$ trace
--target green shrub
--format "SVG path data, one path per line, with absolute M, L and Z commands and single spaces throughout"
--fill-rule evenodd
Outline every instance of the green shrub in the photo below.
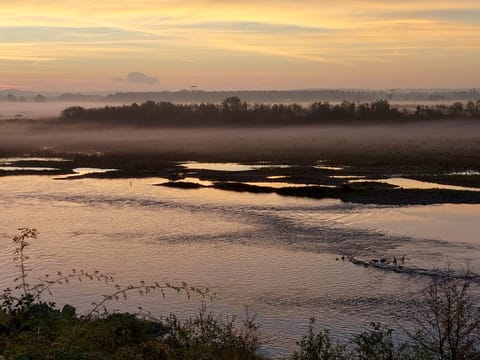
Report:
M 314 329 L 315 319 L 311 318 L 308 331 L 301 341 L 297 342 L 297 344 L 300 348 L 300 350 L 293 352 L 295 353 L 291 356 L 291 360 L 345 360 L 349 359 L 345 345 L 337 344 L 333 344 L 329 334 L 328 330 L 320 331 L 318 333 L 314 333 Z

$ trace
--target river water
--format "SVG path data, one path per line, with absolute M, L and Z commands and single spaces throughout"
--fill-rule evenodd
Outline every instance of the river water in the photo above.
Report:
M 107 180 L 88 179 L 56 180 L 50 176 L 8 176 L 0 178 L 0 234 L 3 244 L 0 250 L 0 287 L 11 287 L 17 271 L 12 260 L 13 245 L 11 239 L 17 232 L 17 228 L 25 226 L 38 228 L 40 235 L 28 248 L 31 284 L 39 276 L 72 269 L 97 270 L 112 275 L 120 285 L 138 284 L 140 280 L 179 283 L 184 281 L 191 285 L 212 289 L 216 295 L 214 301 L 206 300 L 207 308 L 219 317 L 235 314 L 241 320 L 248 314 L 255 314 L 264 353 L 274 357 L 284 356 L 295 348 L 295 343 L 307 330 L 309 318 L 316 317 L 319 328 L 329 328 L 334 338 L 345 339 L 353 332 L 362 330 L 371 321 L 383 322 L 396 327 L 402 327 L 400 316 L 412 311 L 412 299 L 429 279 L 414 275 L 416 268 L 433 269 L 450 263 L 455 269 L 468 265 L 475 272 L 480 273 L 479 219 L 480 205 L 449 205 L 394 207 L 351 204 L 338 201 L 283 197 L 273 194 L 234 193 L 213 189 L 184 190 L 151 185 L 165 182 L 160 178 Z M 197 312 L 202 300 L 194 295 L 189 301 L 184 294 L 167 293 L 164 300 L 160 294 L 141 297 L 132 294 L 126 301 L 110 303 L 110 309 L 136 312 L 139 305 L 156 316 L 167 316 L 171 311 L 185 318 Z M 54 287 L 52 299 L 60 305 L 70 303 L 85 313 L 92 307 L 91 303 L 114 290 L 103 283 L 86 281 Z M 412 274 L 401 274 L 358 266 L 340 258 L 344 255 L 366 259 L 400 258 L 405 254 L 405 267 L 412 269 Z

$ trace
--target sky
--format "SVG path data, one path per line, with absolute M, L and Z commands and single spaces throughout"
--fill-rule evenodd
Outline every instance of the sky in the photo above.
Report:
M 263 0 L 128 0 L 0 0 L 0 89 L 13 88 L 28 90 L 74 91 L 150 91 L 191 89 L 214 90 L 256 89 L 361 88 L 383 89 L 396 88 L 467 88 L 480 87 L 480 0 L 474 0 Z

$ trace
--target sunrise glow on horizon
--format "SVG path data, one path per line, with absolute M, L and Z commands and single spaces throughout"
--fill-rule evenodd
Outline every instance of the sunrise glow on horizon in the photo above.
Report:
M 344 0 L 335 2 L 306 0 L 221 1 L 215 0 L 187 1 L 147 0 L 120 2 L 111 0 L 95 1 L 52 0 L 48 1 L 18 0 L 3 0 L 0 5 L 0 89 L 11 88 L 31 90 L 78 91 L 150 91 L 188 89 L 192 87 L 206 90 L 332 88 L 469 88 L 480 87 L 480 2 L 470 0 L 448 1 Z

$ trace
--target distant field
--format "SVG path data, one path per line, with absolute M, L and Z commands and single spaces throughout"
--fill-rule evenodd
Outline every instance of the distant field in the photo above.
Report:
M 271 160 L 312 161 L 325 159 L 339 162 L 343 164 L 356 163 L 365 165 L 382 164 L 389 166 L 404 165 L 430 166 L 438 164 L 451 168 L 469 168 L 480 169 L 480 121 L 457 121 L 429 122 L 416 124 L 363 126 L 328 126 L 280 128 L 218 128 L 184 129 L 105 128 L 94 125 L 77 126 L 30 122 L 0 122 L 0 152 L 20 154 L 27 153 L 40 153 L 45 150 L 52 152 L 102 152 L 121 154 L 152 155 L 171 160 L 195 159 L 200 160 L 231 161 L 254 161 Z

